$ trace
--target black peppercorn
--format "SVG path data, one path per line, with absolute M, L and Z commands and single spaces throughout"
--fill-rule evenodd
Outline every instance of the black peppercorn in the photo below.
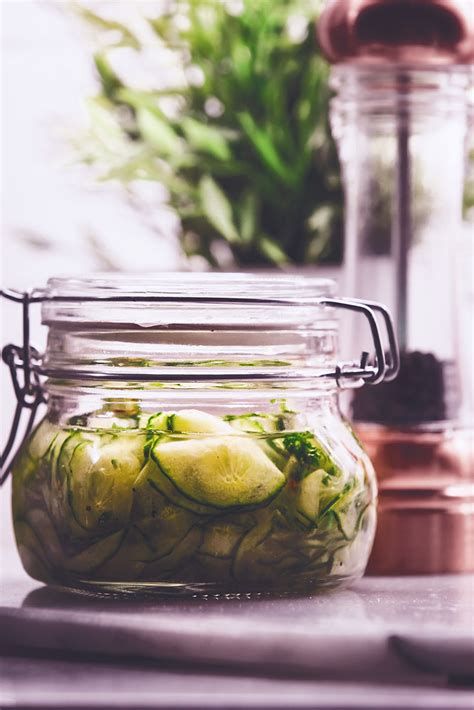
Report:
M 353 416 L 355 420 L 399 426 L 409 426 L 445 420 L 455 416 L 458 404 L 455 363 L 438 360 L 433 354 L 414 351 L 401 353 L 400 371 L 398 377 L 393 382 L 384 382 L 376 387 L 368 386 L 356 391 L 353 401 Z

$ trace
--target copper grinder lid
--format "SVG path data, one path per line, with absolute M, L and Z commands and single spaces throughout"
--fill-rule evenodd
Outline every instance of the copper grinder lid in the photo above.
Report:
M 474 61 L 474 10 L 472 0 L 328 0 L 317 26 L 319 43 L 327 58 L 334 63 L 351 63 L 379 64 L 396 63 L 427 66 L 453 64 L 468 64 Z

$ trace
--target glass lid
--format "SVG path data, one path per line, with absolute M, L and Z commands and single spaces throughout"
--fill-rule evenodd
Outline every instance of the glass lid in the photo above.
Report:
M 177 299 L 214 301 L 223 299 L 251 301 L 268 301 L 311 302 L 320 297 L 334 294 L 336 286 L 333 280 L 309 276 L 286 274 L 201 272 L 167 272 L 163 273 L 141 275 L 133 274 L 97 274 L 88 278 L 71 278 L 55 277 L 48 280 L 45 294 L 47 298 L 64 299 L 71 297 L 79 297 L 99 299 L 117 296 L 139 298 L 153 297 L 159 300 Z
M 48 281 L 45 291 L 41 293 L 43 323 L 49 325 L 71 322 L 94 325 L 108 324 L 154 328 L 204 327 L 229 328 L 296 328 L 333 318 L 332 309 L 318 307 L 323 299 L 334 295 L 336 287 L 332 280 L 288 274 L 283 275 L 218 273 L 209 272 L 199 273 L 182 272 L 140 276 L 124 274 L 119 275 L 99 274 L 91 278 L 53 278 Z

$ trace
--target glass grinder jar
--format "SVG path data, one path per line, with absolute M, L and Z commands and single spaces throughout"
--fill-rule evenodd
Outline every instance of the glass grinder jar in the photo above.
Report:
M 474 570 L 474 350 L 473 230 L 463 223 L 463 193 L 469 113 L 468 91 L 472 84 L 472 63 L 474 56 L 474 16 L 471 2 L 459 0 L 336 0 L 328 3 L 318 25 L 319 40 L 332 64 L 332 84 L 336 92 L 330 109 L 333 132 L 338 144 L 345 186 L 346 214 L 345 243 L 345 287 L 360 298 L 383 299 L 395 313 L 401 350 L 401 369 L 397 379 L 375 390 L 356 393 L 351 404 L 358 431 L 375 464 L 380 488 L 379 527 L 369 568 L 378 573 L 456 572 Z
M 376 489 L 372 465 L 338 408 L 338 390 L 395 377 L 399 357 L 390 318 L 383 306 L 335 298 L 333 282 L 295 277 L 256 277 L 227 274 L 166 274 L 147 279 L 124 277 L 83 280 L 51 279 L 45 290 L 22 294 L 6 291 L 3 295 L 23 305 L 24 341 L 20 347 L 6 346 L 2 354 L 11 371 L 19 405 L 7 449 L 12 447 L 23 406 L 33 413 L 42 401 L 48 404 L 45 417 L 23 442 L 13 461 L 13 517 L 18 550 L 27 573 L 41 581 L 76 589 L 107 592 L 308 592 L 322 586 L 333 586 L 358 578 L 364 571 L 374 536 Z M 371 328 L 374 354 L 363 353 L 359 361 L 342 363 L 339 358 L 337 312 L 341 309 L 365 316 Z M 41 304 L 43 322 L 48 328 L 47 350 L 42 356 L 29 344 L 29 312 L 35 303 Z M 379 323 L 385 321 L 390 353 L 386 358 Z M 6 474 L 10 468 L 5 451 L 2 460 Z

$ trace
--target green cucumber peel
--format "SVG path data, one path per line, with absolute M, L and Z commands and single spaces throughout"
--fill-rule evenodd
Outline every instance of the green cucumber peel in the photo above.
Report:
M 94 574 L 110 560 L 115 556 L 120 549 L 126 537 L 126 530 L 121 530 L 100 538 L 74 557 L 68 559 L 65 563 L 66 571 L 77 576 L 81 574 Z M 94 557 L 101 557 L 101 559 L 94 561 Z
M 182 538 L 177 541 L 170 552 L 148 561 L 145 568 L 140 576 L 141 579 L 149 571 L 151 566 L 158 567 L 159 574 L 165 571 L 171 571 L 185 559 L 193 555 L 197 550 L 202 540 L 202 531 L 199 526 L 194 525 L 186 531 Z M 166 563 L 172 561 L 171 568 L 166 569 Z M 186 545 L 190 538 L 193 544 L 190 547 Z M 164 563 L 165 570 L 161 569 Z
M 166 498 L 169 503 L 184 510 L 203 516 L 215 516 L 218 511 L 216 510 L 204 510 L 204 506 L 199 505 L 192 499 L 182 493 L 166 475 L 153 458 L 153 462 L 158 469 L 160 473 L 164 476 L 167 483 L 172 486 L 174 495 L 165 489 L 160 487 L 156 481 L 152 478 L 147 477 L 147 483 L 155 492 L 159 493 Z
M 364 517 L 371 505 L 370 501 L 359 511 L 355 526 L 352 535 L 348 534 L 344 526 L 343 516 L 345 515 L 333 510 L 331 514 L 335 517 L 336 524 L 341 534 L 347 542 L 353 542 L 361 528 Z

